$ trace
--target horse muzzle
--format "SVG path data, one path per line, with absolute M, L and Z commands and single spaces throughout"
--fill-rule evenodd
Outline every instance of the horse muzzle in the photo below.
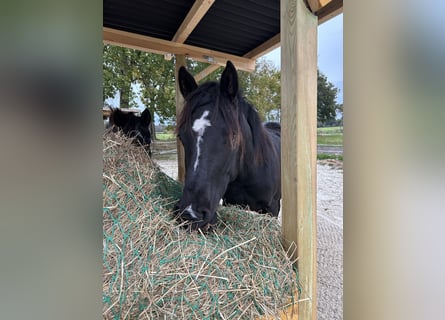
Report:
M 175 211 L 178 215 L 177 216 L 181 222 L 186 222 L 183 226 L 189 228 L 192 230 L 196 230 L 200 229 L 205 232 L 211 231 L 216 225 L 217 216 L 216 213 L 211 214 L 210 210 L 201 208 L 198 210 L 194 210 L 192 204 L 190 204 L 183 209 L 179 209 L 179 205 L 175 206 Z

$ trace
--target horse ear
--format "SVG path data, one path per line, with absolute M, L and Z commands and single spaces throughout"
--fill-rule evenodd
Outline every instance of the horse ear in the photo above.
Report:
M 124 114 L 121 110 L 116 108 L 117 109 L 112 109 L 112 112 L 110 117 L 111 123 L 119 127 L 123 126 L 125 121 L 124 119 L 125 115 Z
M 198 87 L 198 86 L 193 76 L 186 70 L 184 66 L 180 66 L 182 67 L 179 69 L 178 76 L 179 86 L 182 96 L 185 98 Z
M 225 93 L 232 99 L 237 95 L 238 91 L 238 79 L 237 72 L 235 67 L 231 61 L 227 61 L 226 66 L 222 74 L 220 83 L 221 89 L 222 92 Z
M 141 114 L 141 120 L 143 124 L 148 126 L 151 122 L 152 121 L 150 112 L 147 107 Z

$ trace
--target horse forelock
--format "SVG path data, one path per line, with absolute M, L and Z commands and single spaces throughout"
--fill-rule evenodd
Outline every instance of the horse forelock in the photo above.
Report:
M 254 107 L 239 94 L 232 100 L 220 92 L 219 84 L 216 82 L 209 82 L 200 86 L 188 96 L 185 102 L 184 107 L 177 123 L 176 134 L 182 128 L 192 131 L 193 120 L 191 116 L 195 108 L 202 104 L 202 99 L 210 98 L 215 106 L 212 110 L 211 120 L 213 124 L 216 110 L 221 113 L 227 133 L 229 145 L 232 150 L 239 150 L 240 154 L 240 161 L 243 162 L 245 158 L 246 146 L 247 142 L 243 134 L 243 130 L 250 130 L 252 138 L 252 144 L 254 156 L 254 163 L 259 164 L 265 162 L 268 158 L 268 154 L 276 152 L 275 148 Z M 241 119 L 244 117 L 248 124 L 248 127 L 243 127 L 245 122 Z M 210 95 L 204 98 L 204 94 Z
M 225 126 L 228 132 L 230 149 L 235 149 L 243 144 L 242 136 L 236 111 L 231 105 L 227 98 L 221 95 L 218 82 L 209 82 L 200 86 L 187 97 L 184 106 L 177 123 L 176 133 L 179 133 L 180 128 L 184 128 L 188 130 L 192 130 L 193 121 L 192 116 L 193 110 L 197 107 L 202 104 L 203 95 L 208 94 L 204 99 L 209 98 L 209 101 L 213 102 L 214 106 L 210 111 L 212 112 L 211 119 L 212 123 L 215 119 L 216 115 L 216 111 L 221 113 Z
M 201 98 L 202 94 L 211 91 L 213 86 L 217 84 L 214 82 L 210 82 L 204 84 L 200 86 L 186 98 L 183 108 L 178 120 L 177 119 L 176 133 L 179 133 L 179 130 L 184 127 L 190 130 L 192 129 L 192 118 L 191 116 L 194 109 L 199 105 Z

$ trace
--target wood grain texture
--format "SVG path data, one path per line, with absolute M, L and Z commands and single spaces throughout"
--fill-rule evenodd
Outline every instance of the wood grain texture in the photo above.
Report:
M 319 20 L 319 24 L 323 24 L 322 23 L 327 21 L 340 14 L 343 13 L 343 0 L 331 0 L 324 5 L 318 10 L 314 13 L 318 16 Z
M 175 55 L 175 62 L 176 96 L 176 119 L 178 119 L 183 109 L 184 101 L 179 88 L 178 73 L 181 66 L 186 66 L 186 60 L 185 56 L 181 55 Z M 175 138 L 177 139 L 177 148 L 178 170 L 178 181 L 184 184 L 185 178 L 185 154 L 183 146 L 179 138 Z
M 298 245 L 296 252 L 292 258 L 297 259 L 297 263 L 302 290 L 301 301 L 299 305 L 299 319 L 303 320 L 316 319 L 316 167 L 317 84 L 317 17 L 309 11 L 303 0 L 281 0 L 281 57 L 282 113 L 281 118 L 282 134 L 281 147 L 282 168 L 282 224 L 283 236 L 287 244 L 294 242 Z
M 313 12 L 317 12 L 315 11 L 319 10 L 322 5 L 320 2 L 320 0 L 306 0 L 310 9 Z
M 192 7 L 183 21 L 172 40 L 172 41 L 180 43 L 184 43 L 185 41 L 213 4 L 216 0 L 196 0 Z
M 254 59 L 256 59 L 262 56 L 279 47 L 280 45 L 280 34 L 277 34 L 271 38 L 252 50 L 245 54 L 244 57 Z
M 243 57 L 251 59 L 256 59 L 266 54 L 280 46 L 280 34 L 277 34 L 259 46 L 247 53 Z M 195 76 L 196 81 L 200 81 L 218 69 L 221 66 L 213 64 L 209 66 L 203 70 Z
M 226 53 L 175 42 L 151 37 L 123 31 L 105 27 L 103 27 L 103 43 L 110 44 L 135 49 L 147 52 L 151 52 L 161 54 L 170 53 L 180 55 L 188 56 L 198 61 L 205 62 L 211 62 L 225 67 L 227 60 L 231 60 L 238 69 L 250 72 L 255 70 L 255 60 Z
M 209 66 L 194 76 L 194 77 L 197 82 L 199 82 L 206 77 L 215 71 L 220 67 L 220 65 L 216 65 L 214 64 Z

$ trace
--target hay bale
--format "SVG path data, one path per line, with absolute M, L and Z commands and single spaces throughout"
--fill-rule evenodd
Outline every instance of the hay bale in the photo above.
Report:
M 178 225 L 171 213 L 172 207 L 181 195 L 181 185 L 160 171 L 143 149 L 133 145 L 125 138 L 118 134 L 106 134 L 104 139 L 103 204 L 104 251 L 103 256 L 103 315 L 105 319 L 162 319 L 169 318 L 192 319 L 251 319 L 263 315 L 276 316 L 282 308 L 298 298 L 293 296 L 297 289 L 297 278 L 292 262 L 288 259 L 280 241 L 280 228 L 275 218 L 242 210 L 236 207 L 221 207 L 218 212 L 218 224 L 215 232 L 207 234 L 186 231 Z

